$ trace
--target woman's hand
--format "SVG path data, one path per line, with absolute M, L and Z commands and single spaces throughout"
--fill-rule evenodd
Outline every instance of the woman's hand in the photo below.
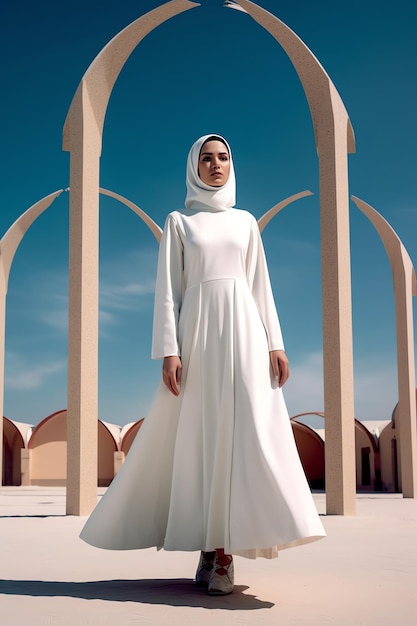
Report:
M 180 391 L 179 386 L 181 381 L 182 369 L 181 359 L 177 356 L 168 356 L 164 357 L 162 369 L 162 373 L 163 381 L 169 390 L 176 396 L 178 396 Z
M 289 377 L 289 364 L 288 359 L 284 350 L 275 350 L 270 352 L 270 359 L 273 372 L 275 379 L 279 382 L 279 387 L 281 387 L 285 384 Z

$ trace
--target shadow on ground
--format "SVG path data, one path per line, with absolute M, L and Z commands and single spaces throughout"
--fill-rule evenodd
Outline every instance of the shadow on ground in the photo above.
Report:
M 52 518 L 60 518 L 69 517 L 64 514 L 54 514 L 56 515 L 46 514 L 48 515 L 41 514 L 25 515 L 16 514 L 14 515 L 0 515 L 0 519 L 5 519 L 26 518 L 34 519 L 37 518 L 41 519 Z
M 206 591 L 196 587 L 194 582 L 190 579 L 175 579 L 129 580 L 112 580 L 79 582 L 28 580 L 0 580 L 0 594 L 21 596 L 52 597 L 56 596 L 80 598 L 90 600 L 99 600 L 142 603 L 160 605 L 198 607 L 210 609 L 249 610 L 272 608 L 274 604 L 270 602 L 260 600 L 254 596 L 244 593 L 249 587 L 240 585 L 236 586 L 233 594 L 221 597 L 209 596 Z

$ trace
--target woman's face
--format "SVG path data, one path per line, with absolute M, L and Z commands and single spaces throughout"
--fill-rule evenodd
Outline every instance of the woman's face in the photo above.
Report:
M 230 168 L 230 158 L 226 146 L 220 141 L 216 140 L 212 140 L 205 143 L 202 147 L 200 152 L 198 168 L 199 176 L 202 182 L 210 186 L 217 187 L 223 186 L 228 180 Z

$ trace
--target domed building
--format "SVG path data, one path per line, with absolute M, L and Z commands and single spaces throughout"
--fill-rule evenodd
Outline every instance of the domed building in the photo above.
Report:
M 66 410 L 60 410 L 46 417 L 36 426 L 25 424 L 3 417 L 3 486 L 33 485 L 44 486 L 61 486 L 66 484 L 67 445 Z M 355 418 L 356 482 L 357 492 L 400 492 L 402 488 L 400 455 L 401 453 L 396 425 L 397 406 L 388 421 L 361 421 Z M 312 490 L 325 490 L 325 414 L 321 412 L 312 412 L 292 416 L 291 421 L 296 444 L 307 479 Z M 124 461 L 145 417 L 121 427 L 98 420 L 98 486 L 104 487 L 109 485 Z M 307 423 L 313 417 L 323 419 L 323 428 L 314 428 Z

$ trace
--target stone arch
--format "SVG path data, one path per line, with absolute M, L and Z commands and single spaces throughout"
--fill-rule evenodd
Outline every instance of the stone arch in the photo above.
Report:
M 94 424 L 98 416 L 97 396 L 98 390 L 98 208 L 99 166 L 104 118 L 113 86 L 124 64 L 140 41 L 156 27 L 172 17 L 199 5 L 188 0 L 172 0 L 133 22 L 114 37 L 103 49 L 88 68 L 74 96 L 65 122 L 63 134 L 63 149 L 70 152 L 70 245 L 69 278 L 68 399 L 68 439 L 67 504 L 66 509 L 68 514 L 83 515 L 90 513 L 97 500 L 95 475 L 97 470 L 97 460 L 93 451 L 97 450 L 97 432 Z
M 353 195 L 352 200 L 373 225 L 381 239 L 387 253 L 392 272 L 395 304 L 397 345 L 398 406 L 396 410 L 397 420 L 399 424 L 398 435 L 401 448 L 400 459 L 402 480 L 401 487 L 404 497 L 417 498 L 417 414 L 415 393 L 414 333 L 412 297 L 417 294 L 417 286 L 415 270 L 408 253 L 398 235 L 387 221 L 373 207 Z
M 106 195 L 115 199 L 124 204 L 140 217 L 141 220 L 146 224 L 153 234 L 159 244 L 162 234 L 162 229 L 154 220 L 135 204 L 126 198 L 116 193 L 101 187 L 99 189 L 99 193 Z
M 327 419 L 326 474 L 326 511 L 333 514 L 351 514 L 355 512 L 355 484 L 354 429 L 351 417 L 354 413 L 351 296 L 349 228 L 349 206 L 347 154 L 355 151 L 354 133 L 345 107 L 335 87 L 322 66 L 306 45 L 294 32 L 275 16 L 248 0 L 237 0 L 227 4 L 239 6 L 274 37 L 288 55 L 301 81 L 311 113 L 319 162 L 322 258 L 323 336 L 324 398 Z
M 96 461 L 90 451 L 97 449 L 94 422 L 97 415 L 98 289 L 98 215 L 99 161 L 104 118 L 110 94 L 120 71 L 132 51 L 147 34 L 169 18 L 198 5 L 187 0 L 171 0 L 132 23 L 112 39 L 91 64 L 77 89 L 65 122 L 63 137 L 63 149 L 71 152 L 70 165 L 71 192 L 70 205 L 69 352 L 68 373 L 68 470 L 67 513 L 79 515 L 88 514 L 97 502 L 94 476 Z M 348 115 L 341 99 L 329 77 L 306 45 L 284 24 L 274 16 L 248 0 L 233 3 L 245 11 L 277 40 L 288 55 L 302 83 L 311 112 L 319 161 L 321 216 L 324 347 L 324 389 L 328 436 L 326 449 L 327 495 L 327 513 L 354 513 L 355 507 L 353 400 L 353 371 L 350 278 L 347 154 L 354 151 L 354 136 Z
M 22 240 L 31 226 L 44 211 L 50 207 L 55 200 L 64 190 L 60 189 L 46 196 L 38 201 L 23 213 L 6 232 L 0 241 L 0 337 L 5 337 L 6 306 L 6 299 L 8 288 L 8 279 L 15 254 Z M 159 243 L 163 230 L 138 206 L 126 198 L 112 191 L 99 187 L 99 193 L 113 198 L 124 204 L 141 218 L 151 231 Z M 4 402 L 4 339 L 0 341 L 0 414 L 2 414 Z M 2 467 L 2 482 L 8 483 L 10 473 L 7 469 L 7 477 L 4 472 L 11 462 L 10 455 L 3 462 L 3 454 L 9 454 L 8 445 L 6 441 L 0 449 L 0 467 Z M 20 482 L 20 465 L 18 470 L 13 470 L 13 485 L 18 474 Z M 0 438 L 3 439 L 3 421 L 0 421 Z M 69 191 L 68 187 L 65 191 Z
M 289 197 L 275 205 L 270 209 L 262 216 L 258 220 L 258 226 L 261 233 L 273 218 L 283 209 L 290 204 L 297 200 L 307 196 L 312 195 L 312 192 L 308 190 L 305 190 Z
M 27 231 L 34 222 L 52 203 L 64 190 L 61 189 L 46 196 L 37 202 L 24 212 L 12 225 L 4 235 L 0 241 L 0 415 L 3 415 L 4 397 L 4 375 L 5 345 L 4 340 L 5 336 L 6 310 L 6 298 L 8 287 L 8 282 L 11 266 L 16 252 L 23 238 Z M 0 419 L 0 439 L 3 439 L 3 423 Z M 3 451 L 3 446 L 0 450 L 0 467 L 3 467 L 2 457 Z

